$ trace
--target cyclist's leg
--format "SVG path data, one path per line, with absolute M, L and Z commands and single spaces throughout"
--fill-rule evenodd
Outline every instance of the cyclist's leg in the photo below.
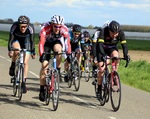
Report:
M 97 60 L 98 60 L 98 74 L 97 74 L 97 80 L 98 80 L 98 89 L 97 89 L 97 96 L 98 98 L 101 98 L 101 90 L 102 90 L 101 88 L 102 88 L 102 78 L 104 74 L 105 65 L 103 66 L 103 59 L 102 59 L 102 55 L 100 53 L 97 53 Z M 103 67 L 102 66 L 103 66 Z
M 9 69 L 9 74 L 10 76 L 14 76 L 15 66 L 15 62 L 19 53 L 19 51 L 14 51 L 13 53 L 11 65 Z M 18 40 L 14 40 L 12 45 L 14 49 L 15 48 L 20 48 L 20 44 L 19 44 Z
M 23 84 L 23 93 L 26 93 L 27 91 L 26 86 L 26 82 L 25 84 L 27 78 L 28 68 L 28 63 L 30 56 L 30 52 L 26 52 L 25 56 L 24 69 L 24 80 L 25 82 L 23 82 L 22 86 Z
M 63 48 L 63 46 L 60 40 L 55 40 L 57 41 L 54 41 L 53 51 L 59 53 L 61 53 Z M 56 55 L 57 69 L 60 76 L 60 81 L 62 81 L 60 72 L 61 68 L 62 56 L 63 55 Z
M 116 48 L 112 48 L 110 51 L 110 56 L 113 57 L 119 57 L 118 49 Z M 118 70 L 119 62 L 121 61 L 117 60 L 115 61 L 116 67 L 116 72 Z
M 39 58 L 43 60 L 41 62 L 40 77 L 40 87 L 39 100 L 41 101 L 45 101 L 45 89 L 44 88 L 45 84 L 45 80 L 46 70 L 48 67 L 49 62 L 50 58 L 50 54 L 47 54 L 43 55 Z M 51 47 L 52 43 L 50 43 L 46 42 L 44 46 L 44 49 L 45 53 L 49 53 L 51 49 L 52 45 Z

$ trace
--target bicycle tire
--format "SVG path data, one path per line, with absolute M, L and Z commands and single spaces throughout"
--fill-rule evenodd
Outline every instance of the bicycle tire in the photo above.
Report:
M 85 66 L 84 73 L 84 77 L 86 82 L 88 82 L 90 78 L 91 66 L 88 58 L 86 63 L 84 60 L 84 68 Z M 88 67 L 88 71 L 87 72 L 86 67 Z
M 110 92 L 111 104 L 114 111 L 118 111 L 121 103 L 121 83 L 119 75 L 116 71 L 115 73 L 114 71 L 115 75 L 114 77 L 111 77 L 111 83 Z M 116 79 L 116 85 L 114 85 L 114 81 L 112 80 Z M 117 96 L 115 95 L 118 95 L 118 99 L 117 101 Z
M 74 63 L 73 77 L 73 81 L 75 89 L 75 91 L 78 91 L 80 87 L 80 77 L 81 79 L 80 67 L 77 60 L 75 60 Z
M 109 100 L 109 95 L 110 85 L 110 81 L 109 83 L 110 79 L 110 75 L 108 67 L 106 69 L 106 76 L 105 74 L 106 78 L 106 82 L 105 89 L 106 87 L 105 92 L 105 102 L 107 103 Z
M 49 78 L 45 80 L 48 80 L 47 84 L 46 82 L 45 91 L 45 104 L 48 105 L 49 105 L 50 99 L 50 84 L 49 86 L 50 79 Z
M 99 101 L 101 106 L 104 106 L 105 105 L 106 97 L 105 93 L 106 91 L 106 83 L 102 83 L 101 96 L 102 96 L 100 100 Z M 104 79 L 106 78 L 106 74 L 104 72 L 103 79 L 103 80 L 107 81 Z
M 15 97 L 17 93 L 17 90 L 18 88 L 16 84 L 17 84 L 17 81 L 16 81 L 18 74 L 18 67 L 19 69 L 17 62 L 18 62 L 18 58 L 16 61 L 15 68 L 15 73 L 13 85 L 13 96 Z
M 71 88 L 73 79 L 72 78 L 71 68 L 70 70 L 69 68 L 68 73 L 68 88 Z
M 18 87 L 17 86 L 15 81 L 13 84 L 13 96 L 15 97 L 16 96 Z
M 60 78 L 57 71 L 55 70 L 53 74 L 51 75 L 54 76 L 54 88 L 52 92 L 52 98 L 53 110 L 56 111 L 58 107 L 59 99 L 59 92 L 60 94 L 59 85 L 59 79 L 60 81 L 59 77 Z
M 13 88 L 13 96 L 15 97 L 16 96 L 18 87 L 17 88 L 16 81 L 16 77 L 14 77 Z
M 18 100 L 20 101 L 22 98 L 23 86 L 22 87 L 23 83 L 22 84 L 24 76 L 24 71 L 23 67 L 20 66 L 18 70 L 18 74 L 19 82 L 17 82 L 18 84 Z

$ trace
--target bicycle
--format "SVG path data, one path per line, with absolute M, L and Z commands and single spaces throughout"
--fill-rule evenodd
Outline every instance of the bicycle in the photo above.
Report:
M 126 64 L 125 67 L 127 67 L 129 62 L 129 61 L 124 58 L 120 58 L 114 57 L 112 58 L 109 57 L 105 58 L 111 60 L 111 62 L 109 63 L 108 64 L 106 60 L 105 63 L 104 61 L 105 67 L 102 83 L 102 92 L 101 90 L 102 99 L 99 100 L 101 105 L 102 106 L 109 101 L 109 97 L 110 95 L 111 103 L 112 107 L 114 111 L 118 111 L 119 108 L 121 103 L 121 82 L 119 74 L 116 70 L 116 65 L 115 60 L 126 60 Z M 108 69 L 109 64 L 111 67 L 110 73 L 109 71 L 109 67 Z
M 18 100 L 20 101 L 22 98 L 23 87 L 23 83 L 25 83 L 24 74 L 24 59 L 25 61 L 24 57 L 27 50 L 28 51 L 27 49 L 22 49 L 16 48 L 12 50 L 15 51 L 20 51 L 20 53 L 19 53 L 15 63 L 15 73 L 14 77 L 11 78 L 11 83 L 13 83 L 13 96 L 16 96 L 17 94 L 18 91 Z
M 59 96 L 60 92 L 59 85 L 60 76 L 57 69 L 56 64 L 56 55 L 60 55 L 65 53 L 50 52 L 52 53 L 48 53 L 46 54 L 50 54 L 52 58 L 51 59 L 49 62 L 49 65 L 47 70 L 46 68 L 47 72 L 47 73 L 45 77 L 45 83 L 46 81 L 45 85 L 46 83 L 45 88 L 45 101 L 46 105 L 50 105 L 49 104 L 51 97 L 52 94 L 52 98 L 53 110 L 56 111 L 58 107 L 59 100 Z
M 74 84 L 75 90 L 76 91 L 78 91 L 80 86 L 80 81 L 81 77 L 80 68 L 76 55 L 81 52 L 73 52 L 69 55 L 71 55 L 71 59 L 67 74 L 68 74 L 68 87 L 71 88 L 72 84 Z
M 83 56 L 82 62 L 82 66 L 81 64 L 82 68 L 84 68 L 84 70 L 81 70 L 81 77 L 85 78 L 85 81 L 88 82 L 91 77 L 92 79 L 92 59 L 90 55 L 90 51 L 88 47 L 85 47 L 85 52 L 87 56 L 87 57 L 86 61 Z

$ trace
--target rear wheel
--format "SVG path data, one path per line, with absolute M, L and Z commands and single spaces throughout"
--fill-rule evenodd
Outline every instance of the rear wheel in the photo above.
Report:
M 77 60 L 75 60 L 74 63 L 73 78 L 74 80 L 73 79 L 74 83 L 73 81 L 75 88 L 75 90 L 78 91 L 80 86 L 80 79 L 81 77 L 80 68 Z
M 113 77 L 111 77 L 111 83 L 110 92 L 111 104 L 114 111 L 118 111 L 119 107 L 120 107 L 121 99 L 121 85 L 120 78 L 117 72 L 115 72 Z
M 57 71 L 55 71 L 53 75 L 54 77 L 54 81 L 53 85 L 54 83 L 54 88 L 52 92 L 52 102 L 54 111 L 57 110 L 59 101 L 59 95 L 60 91 L 59 88 L 59 79 L 60 81 L 59 77 L 60 78 Z

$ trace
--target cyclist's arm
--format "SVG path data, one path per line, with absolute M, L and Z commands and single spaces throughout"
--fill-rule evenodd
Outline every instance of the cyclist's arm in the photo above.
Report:
M 14 32 L 17 27 L 16 25 L 12 25 L 11 29 L 10 30 L 8 44 L 8 51 L 12 51 L 12 42 L 14 39 Z
M 46 33 L 42 31 L 41 31 L 39 35 L 39 41 L 40 39 L 39 44 L 39 54 L 41 57 L 44 52 L 44 46 L 46 39 Z
M 102 29 L 99 33 L 98 40 L 97 38 L 98 48 L 98 52 L 99 52 L 103 55 L 105 55 L 105 52 L 103 47 L 104 39 L 104 29 Z
M 124 30 L 121 30 L 119 36 L 120 34 L 120 42 L 123 50 L 123 54 L 125 58 L 128 54 L 128 50 L 127 43 L 125 39 L 125 35 L 123 31 Z
M 122 49 L 123 49 L 123 53 L 124 57 L 128 55 L 128 48 L 126 44 L 126 41 L 124 39 L 121 43 Z
M 98 52 L 99 52 L 103 55 L 105 55 L 105 50 L 104 52 L 103 46 L 104 40 L 102 39 L 98 39 Z
M 34 28 L 33 26 L 29 26 L 30 32 L 30 39 L 31 49 L 31 53 L 34 54 L 35 54 L 35 50 L 34 37 L 34 31 L 35 33 Z

